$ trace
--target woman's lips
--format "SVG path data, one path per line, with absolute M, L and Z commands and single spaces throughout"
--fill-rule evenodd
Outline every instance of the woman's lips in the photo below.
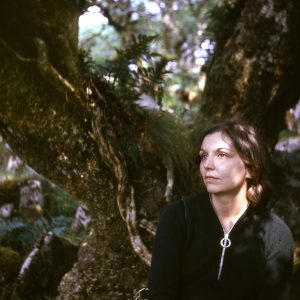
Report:
M 219 178 L 212 176 L 206 176 L 204 177 L 205 181 L 214 181 L 219 179 Z

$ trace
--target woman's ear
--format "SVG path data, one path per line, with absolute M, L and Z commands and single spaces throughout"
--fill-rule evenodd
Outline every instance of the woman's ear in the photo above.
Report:
M 247 168 L 246 170 L 246 179 L 251 179 L 251 176 Z

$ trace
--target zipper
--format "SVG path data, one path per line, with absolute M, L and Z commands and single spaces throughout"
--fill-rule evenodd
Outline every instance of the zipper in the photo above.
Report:
M 231 240 L 229 238 L 229 234 L 232 229 L 235 226 L 233 226 L 228 233 L 225 233 L 224 229 L 223 228 L 224 233 L 224 237 L 221 239 L 220 243 L 222 247 L 222 251 L 220 260 L 218 273 L 217 280 L 220 280 L 221 275 L 224 261 L 224 259 L 226 248 L 230 247 L 231 243 Z
M 225 232 L 225 231 L 220 220 L 219 219 L 215 210 L 212 202 L 210 198 L 211 205 L 216 215 L 220 225 L 221 225 L 224 235 L 224 237 L 220 240 L 220 244 L 222 248 L 222 252 L 221 254 L 218 272 L 217 279 L 219 281 L 221 277 L 224 262 L 225 252 L 227 247 L 228 249 L 231 245 L 231 240 L 229 239 L 229 235 L 232 230 L 239 221 L 243 215 L 244 215 L 247 210 L 249 206 L 249 202 L 245 210 L 240 216 L 237 220 L 232 226 L 228 232 Z

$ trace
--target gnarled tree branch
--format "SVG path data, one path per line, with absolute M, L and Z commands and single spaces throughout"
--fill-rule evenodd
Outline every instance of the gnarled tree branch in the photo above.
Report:
M 143 262 L 145 262 L 149 267 L 150 265 L 151 259 L 151 255 L 142 240 L 139 233 L 137 224 L 136 211 L 134 195 L 134 190 L 132 186 L 131 188 L 131 196 L 128 201 L 126 216 L 126 219 L 127 227 L 131 243 L 133 248 L 135 252 Z
M 99 147 L 99 151 L 107 166 L 112 169 L 117 180 L 117 201 L 120 214 L 123 220 L 126 221 L 126 208 L 125 210 L 126 202 L 126 192 L 127 174 L 124 163 L 125 163 L 125 160 L 120 152 L 117 153 L 111 143 L 109 138 L 104 136 L 101 124 L 104 124 L 104 116 L 102 111 L 97 107 L 94 112 L 94 118 L 92 123 L 93 131 L 95 137 Z M 111 131 L 109 137 L 114 136 Z
M 172 193 L 174 182 L 174 172 L 172 163 L 168 163 L 164 162 L 165 168 L 166 166 L 167 183 L 165 192 L 164 196 L 169 203 L 170 199 Z
M 58 72 L 49 61 L 48 56 L 46 43 L 40 38 L 35 38 L 35 42 L 37 49 L 37 62 L 38 70 L 40 71 L 41 75 L 45 77 L 58 91 L 63 92 L 67 89 L 67 90 L 76 95 L 77 95 L 77 99 L 79 97 L 77 89 L 72 85 L 74 84 L 71 83 Z
M 142 219 L 139 224 L 139 227 L 145 230 L 150 234 L 153 236 L 155 236 L 157 227 L 154 223 L 149 221 L 145 219 Z
M 19 60 L 23 62 L 27 62 L 31 63 L 32 62 L 36 62 L 36 59 L 34 58 L 28 58 L 23 56 L 14 49 L 7 44 L 6 41 L 4 41 L 1 37 L 0 39 L 0 43 L 11 53 Z

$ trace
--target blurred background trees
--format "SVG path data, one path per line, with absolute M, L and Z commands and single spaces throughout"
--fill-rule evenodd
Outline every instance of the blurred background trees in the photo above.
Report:
M 2 295 L 25 299 L 48 297 L 59 294 L 62 299 L 132 299 L 134 292 L 147 284 L 147 274 L 155 225 L 162 207 L 172 200 L 197 191 L 201 188 L 197 171 L 197 140 L 201 132 L 209 123 L 226 118 L 240 118 L 254 123 L 262 135 L 270 155 L 270 178 L 275 184 L 275 192 L 270 204 L 290 225 L 297 243 L 300 239 L 299 224 L 299 108 L 299 79 L 300 51 L 298 41 L 300 7 L 298 1 L 291 0 L 280 3 L 265 0 L 149 1 L 136 0 L 106 1 L 79 0 L 61 1 L 5 1 L 0 4 L 0 100 L 1 164 L 0 201 L 2 218 L 0 231 L 1 251 L 10 258 L 15 267 L 0 277 Z M 296 259 L 293 296 L 296 300 L 299 277 L 299 260 Z M 57 265 L 63 265 L 59 256 L 69 257 L 65 265 L 56 272 Z M 79 228 L 90 223 L 87 236 Z
M 205 83 L 205 76 L 202 67 L 212 54 L 215 42 L 211 31 L 208 27 L 208 20 L 212 14 L 219 14 L 213 10 L 218 1 L 101 1 L 98 6 L 92 6 L 88 8 L 86 13 L 80 17 L 80 46 L 90 52 L 94 60 L 100 64 L 105 64 L 106 59 L 113 59 L 116 54 L 115 49 L 129 44 L 133 35 L 144 34 L 157 37 L 151 44 L 152 51 L 156 53 L 157 57 L 152 57 L 160 60 L 168 74 L 164 82 L 164 95 L 162 103 L 165 108 L 170 109 L 178 114 L 188 122 L 193 111 L 197 109 L 196 99 L 202 91 Z

